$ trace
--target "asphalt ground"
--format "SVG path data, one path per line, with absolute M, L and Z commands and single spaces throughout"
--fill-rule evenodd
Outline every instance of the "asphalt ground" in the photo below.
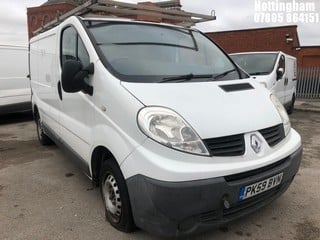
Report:
M 99 189 L 93 187 L 89 179 L 55 146 L 44 147 L 39 144 L 36 137 L 36 129 L 31 114 L 13 114 L 0 117 L 0 239 L 20 240 L 69 239 L 88 239 L 92 240 L 99 239 L 161 239 L 141 230 L 131 234 L 122 233 L 114 229 L 105 220 L 103 205 L 101 199 Z M 295 111 L 290 117 L 294 128 L 301 134 L 304 148 L 304 154 L 300 169 L 290 188 L 279 198 L 266 207 L 255 213 L 203 234 L 188 238 L 201 240 L 224 239 L 271 239 L 320 240 L 320 113 L 315 112 Z

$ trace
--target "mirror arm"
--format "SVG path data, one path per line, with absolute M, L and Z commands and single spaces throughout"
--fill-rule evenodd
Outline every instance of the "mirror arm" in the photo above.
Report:
M 83 91 L 87 94 L 91 96 L 93 95 L 93 87 L 87 84 L 85 84 L 83 88 Z
M 89 74 L 91 75 L 94 74 L 94 64 L 92 63 L 91 62 L 88 66 L 83 69 L 83 71 L 85 71 Z
M 85 93 L 90 95 L 91 97 L 93 94 L 93 87 L 89 85 L 85 82 L 84 81 L 85 78 L 94 73 L 94 65 L 95 64 L 91 63 L 89 65 L 82 70 L 77 73 L 74 78 L 74 81 L 83 81 L 84 85 L 83 83 L 82 89 Z

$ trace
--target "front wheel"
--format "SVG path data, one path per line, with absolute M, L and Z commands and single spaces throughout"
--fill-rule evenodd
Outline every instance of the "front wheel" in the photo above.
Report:
M 126 184 L 120 169 L 114 159 L 107 159 L 102 164 L 100 176 L 100 188 L 105 209 L 106 218 L 110 223 L 114 227 L 119 230 L 125 232 L 132 232 L 135 230 L 135 226 L 132 214 L 131 206 L 128 192 Z

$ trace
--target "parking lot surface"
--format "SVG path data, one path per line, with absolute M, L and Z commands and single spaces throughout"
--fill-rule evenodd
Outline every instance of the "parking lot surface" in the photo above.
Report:
M 17 114 L 0 117 L 0 239 L 19 239 L 23 240 L 50 239 L 93 239 L 161 239 L 141 230 L 131 234 L 122 233 L 114 229 L 105 220 L 103 206 L 98 188 L 93 188 L 89 179 L 54 145 L 46 147 L 40 145 L 37 140 L 35 125 L 30 114 Z M 291 116 L 292 125 L 302 136 L 304 151 L 303 159 L 298 173 L 289 189 L 278 199 L 266 207 L 255 213 L 201 235 L 193 236 L 188 239 L 269 239 L 320 240 L 320 113 L 304 112 L 296 111 Z

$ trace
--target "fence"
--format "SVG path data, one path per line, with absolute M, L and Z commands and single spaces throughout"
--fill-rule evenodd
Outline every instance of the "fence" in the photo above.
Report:
M 320 98 L 320 67 L 312 67 L 308 68 L 300 68 L 298 72 L 297 93 L 297 97 L 302 98 Z

